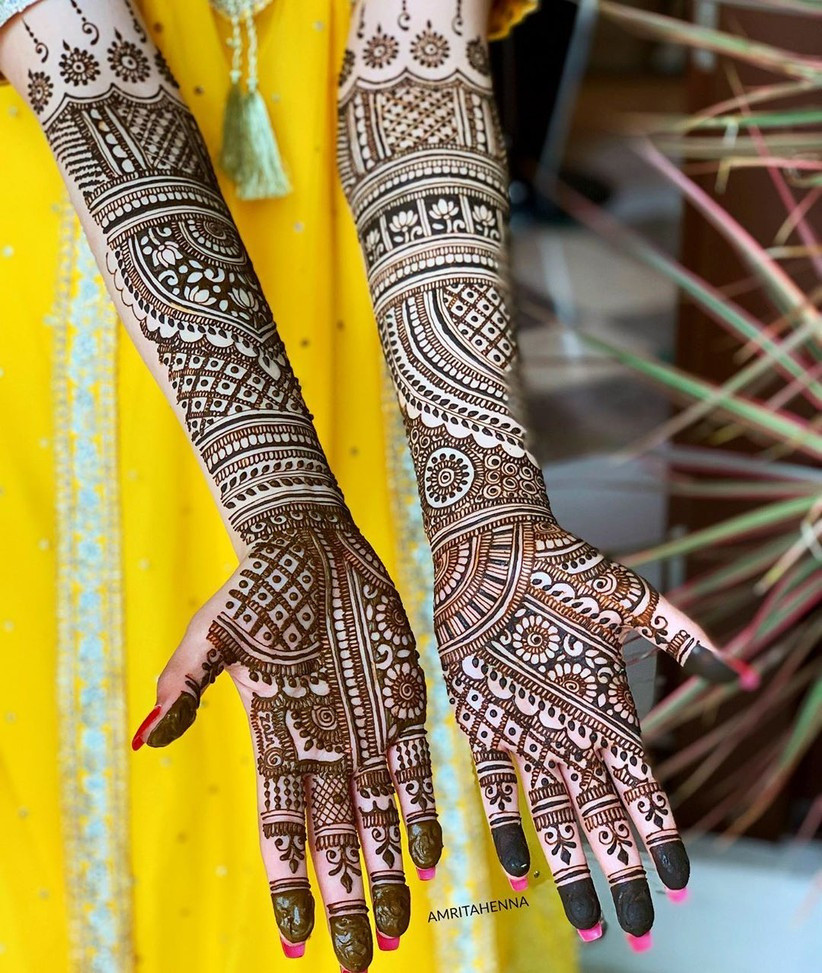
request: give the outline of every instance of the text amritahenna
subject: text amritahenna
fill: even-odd
[[[468,904],[429,912],[428,923],[488,913],[493,913],[530,906],[524,895],[519,898],[508,898],[504,900],[491,900],[476,904]]]

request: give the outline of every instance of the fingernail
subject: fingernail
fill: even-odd
[[[509,883],[514,891],[524,891],[528,886],[528,881],[527,877],[517,878],[511,878],[509,875]]]
[[[379,949],[383,951],[392,951],[397,949],[400,943],[400,937],[389,937],[382,935],[377,929],[376,934]]]
[[[732,669],[737,673],[740,688],[748,692],[752,692],[757,690],[761,684],[761,677],[758,671],[743,661],[733,657],[723,656],[723,661]]]
[[[638,953],[648,951],[652,946],[652,936],[649,931],[641,936],[634,936],[629,933],[625,933],[628,944],[634,953]]]
[[[423,881],[430,881],[434,879],[436,872],[436,867],[430,868],[417,868],[417,872],[420,880]]]
[[[351,973],[351,971],[350,971],[345,968],[341,966],[340,969],[340,973]],[[361,973],[368,973],[368,969],[367,968]]]
[[[747,692],[753,692],[759,689],[761,682],[761,677],[759,672],[752,667],[739,660],[734,660],[733,668],[738,672],[740,687]]]
[[[284,953],[287,958],[301,958],[305,952],[305,943],[289,943],[281,937],[281,944]]]
[[[677,889],[667,889],[666,887],[665,892],[668,898],[671,902],[676,904],[683,903],[689,898],[689,893],[687,888]]]
[[[132,740],[131,745],[133,751],[137,751],[144,745],[145,741],[142,737],[143,733],[147,728],[156,718],[162,707],[158,704],[144,720],[140,725],[135,734]]]
[[[602,923],[600,922],[588,929],[577,929],[577,932],[580,938],[585,942],[591,942],[600,939],[603,934],[603,930]]]

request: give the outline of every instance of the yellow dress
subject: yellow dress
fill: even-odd
[[[236,561],[186,439],[114,317],[34,117],[7,85],[0,90],[0,545],[0,648],[4,668],[0,688],[0,970],[16,973],[224,973],[268,969],[338,971],[325,931],[316,929],[301,968],[282,957],[257,844],[254,772],[246,725],[229,679],[220,679],[207,695],[195,728],[168,750],[131,753],[127,740],[153,703],[154,682],[193,613],[234,568]],[[535,968],[557,973],[574,970],[573,938],[549,881],[538,881],[519,910],[429,923],[429,912],[511,895],[493,859],[465,744],[450,719],[430,630],[428,562],[396,406],[388,393],[355,231],[337,181],[334,153],[336,75],[348,29],[349,0],[277,0],[258,17],[260,81],[294,189],[286,198],[242,204],[223,186],[276,318],[326,450],[356,519],[399,582],[419,636],[432,694],[429,718],[447,851],[434,883],[421,884],[412,875],[413,923],[398,952],[375,957],[375,970],[526,971]],[[228,77],[224,30],[204,0],[145,0],[140,5],[151,36],[164,52],[213,152],[217,149]],[[513,7],[524,13],[530,2],[496,5],[501,30]]]

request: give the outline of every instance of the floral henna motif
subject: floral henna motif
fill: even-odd
[[[385,68],[396,59],[399,51],[399,44],[394,37],[384,32],[378,24],[376,31],[364,46],[363,53],[364,62],[371,68]]]
[[[100,75],[99,63],[93,54],[79,47],[72,47],[64,40],[63,45],[64,52],[59,59],[59,74],[65,82],[73,86],[86,86]]]
[[[436,68],[444,64],[448,57],[450,50],[449,43],[443,34],[437,32],[432,29],[430,20],[428,21],[424,30],[419,33],[414,39],[410,49],[412,58],[423,66],[429,68]]]
[[[151,70],[148,58],[141,48],[135,43],[125,40],[119,31],[115,30],[115,40],[109,47],[107,53],[108,62],[115,76],[123,81],[132,82],[142,82],[147,80],[151,74]]]

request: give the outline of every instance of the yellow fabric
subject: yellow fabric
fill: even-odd
[[[225,973],[298,968],[282,957],[257,845],[254,775],[248,733],[229,679],[223,678],[207,693],[196,727],[167,751],[122,752],[128,812],[108,824],[131,848],[133,893],[108,904],[129,926],[109,965],[70,952],[70,916],[84,905],[67,901],[67,847],[79,825],[61,813],[60,727],[56,680],[59,669],[56,511],[67,501],[55,486],[55,337],[59,287],[75,294],[88,283],[81,266],[71,263],[71,280],[57,283],[67,250],[79,243],[60,237],[65,193],[35,118],[7,85],[0,93],[0,309],[0,648],[4,667],[0,699],[0,970],[24,973],[148,970],[152,973]],[[337,179],[334,161],[334,83],[348,28],[349,0],[277,0],[258,17],[260,81],[295,192],[281,200],[242,204],[223,186],[276,317],[326,449],[356,519],[393,573],[398,558],[386,476],[386,430],[381,411],[381,358],[356,237]],[[121,337],[118,354],[119,476],[127,727],[133,731],[152,706],[154,682],[192,615],[235,566],[234,556],[186,439],[128,340]],[[141,5],[151,36],[163,50],[214,154],[218,146],[228,75],[222,25],[203,0],[146,0]],[[530,969],[519,955],[527,928],[530,957],[551,955],[550,973],[573,970],[573,943],[553,897],[539,889],[523,924],[511,916],[459,919],[453,935],[470,941],[473,929],[496,928],[494,953],[470,965],[453,962],[453,970]],[[453,902],[409,875],[414,901],[412,925],[398,952],[374,963],[397,972],[438,969],[428,911],[506,894],[503,880]],[[305,968],[324,973],[339,969],[322,927],[309,942]]]

